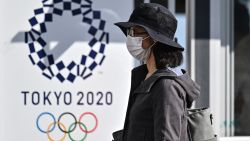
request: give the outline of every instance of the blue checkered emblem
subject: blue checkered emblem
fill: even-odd
[[[43,75],[49,79],[57,78],[61,82],[68,81],[73,83],[77,77],[82,77],[80,78],[86,79],[92,75],[93,71],[97,66],[102,64],[105,58],[105,53],[104,55],[105,48],[109,42],[109,33],[105,31],[105,27],[106,21],[101,18],[101,12],[97,10],[92,9],[92,0],[42,0],[42,8],[34,9],[34,16],[28,20],[32,28],[29,31],[25,32],[25,41],[29,48],[29,58],[33,65],[37,66],[41,70]],[[65,12],[70,12],[72,16],[81,16],[82,21],[81,22],[88,26],[87,33],[89,37],[87,46],[82,46],[82,48],[89,48],[88,52],[82,53],[80,57],[77,61],[73,59],[69,61],[66,61],[62,59],[55,59],[53,52],[48,52],[45,48],[49,45],[43,35],[47,33],[47,24],[52,23],[54,18],[59,16],[63,16]],[[43,20],[38,20],[38,16],[43,17]],[[74,53],[70,56],[74,57]],[[48,8],[51,10],[46,10]],[[60,34],[57,35],[60,36]]]

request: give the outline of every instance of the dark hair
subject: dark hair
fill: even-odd
[[[172,47],[168,45],[163,44],[159,42],[157,42],[155,46],[152,47],[153,53],[155,58],[156,68],[158,69],[162,69],[168,67],[174,68],[181,65],[183,61],[183,56],[182,51],[176,48]]]

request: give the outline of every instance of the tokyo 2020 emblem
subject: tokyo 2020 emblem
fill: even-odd
[[[29,31],[25,32],[25,41],[29,48],[29,58],[33,65],[37,66],[41,70],[43,75],[49,79],[57,78],[61,82],[68,81],[73,83],[77,77],[85,79],[92,75],[94,69],[98,66],[102,65],[105,58],[105,53],[104,55],[105,48],[109,42],[109,33],[105,31],[105,27],[106,21],[102,19],[100,11],[92,9],[92,0],[42,0],[42,7],[34,10],[34,16],[28,20],[32,28]],[[81,55],[70,54],[68,57],[60,58],[60,54],[58,55],[60,51],[60,46],[58,47],[59,51],[47,51],[52,47],[50,47],[48,39],[46,39],[46,35],[49,30],[47,27],[48,25],[53,24],[54,20],[64,16],[64,15],[70,13],[71,17],[73,18],[77,17],[81,19],[79,22],[85,25],[84,28],[87,28],[87,32],[81,34],[88,36],[88,39],[86,40],[86,44],[81,46],[82,48],[77,51]],[[58,33],[54,33],[55,36],[62,36],[59,30]],[[54,26],[55,27],[62,25],[65,25],[65,22]],[[67,36],[75,35],[71,33],[72,34]],[[62,54],[66,54],[65,52],[61,53]],[[65,38],[62,40],[66,40]]]

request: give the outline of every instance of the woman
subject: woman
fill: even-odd
[[[115,24],[122,30],[127,37],[127,47],[132,56],[139,60],[144,62],[144,64],[133,69],[132,72],[131,88],[124,127],[122,131],[113,133],[115,140],[130,141],[188,141],[187,128],[187,120],[184,115],[185,107],[190,107],[193,100],[199,96],[199,86],[193,81],[191,79],[185,71],[176,69],[181,63],[183,58],[182,54],[183,48],[173,40],[177,25],[177,20],[168,10],[168,9],[158,4],[150,3],[144,3],[137,7],[132,13],[128,22],[120,22]],[[119,136],[119,133],[124,133]]]

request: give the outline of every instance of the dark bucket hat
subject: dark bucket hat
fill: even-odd
[[[130,17],[128,22],[121,22],[115,23],[123,32],[126,36],[127,34],[127,28],[134,26],[140,26],[144,28],[150,36],[152,38],[157,41],[162,43],[179,49],[183,52],[184,48],[176,42],[174,40],[174,35],[176,31],[177,25],[177,21],[173,14],[165,7],[159,4],[153,3],[143,3],[136,7]]]

